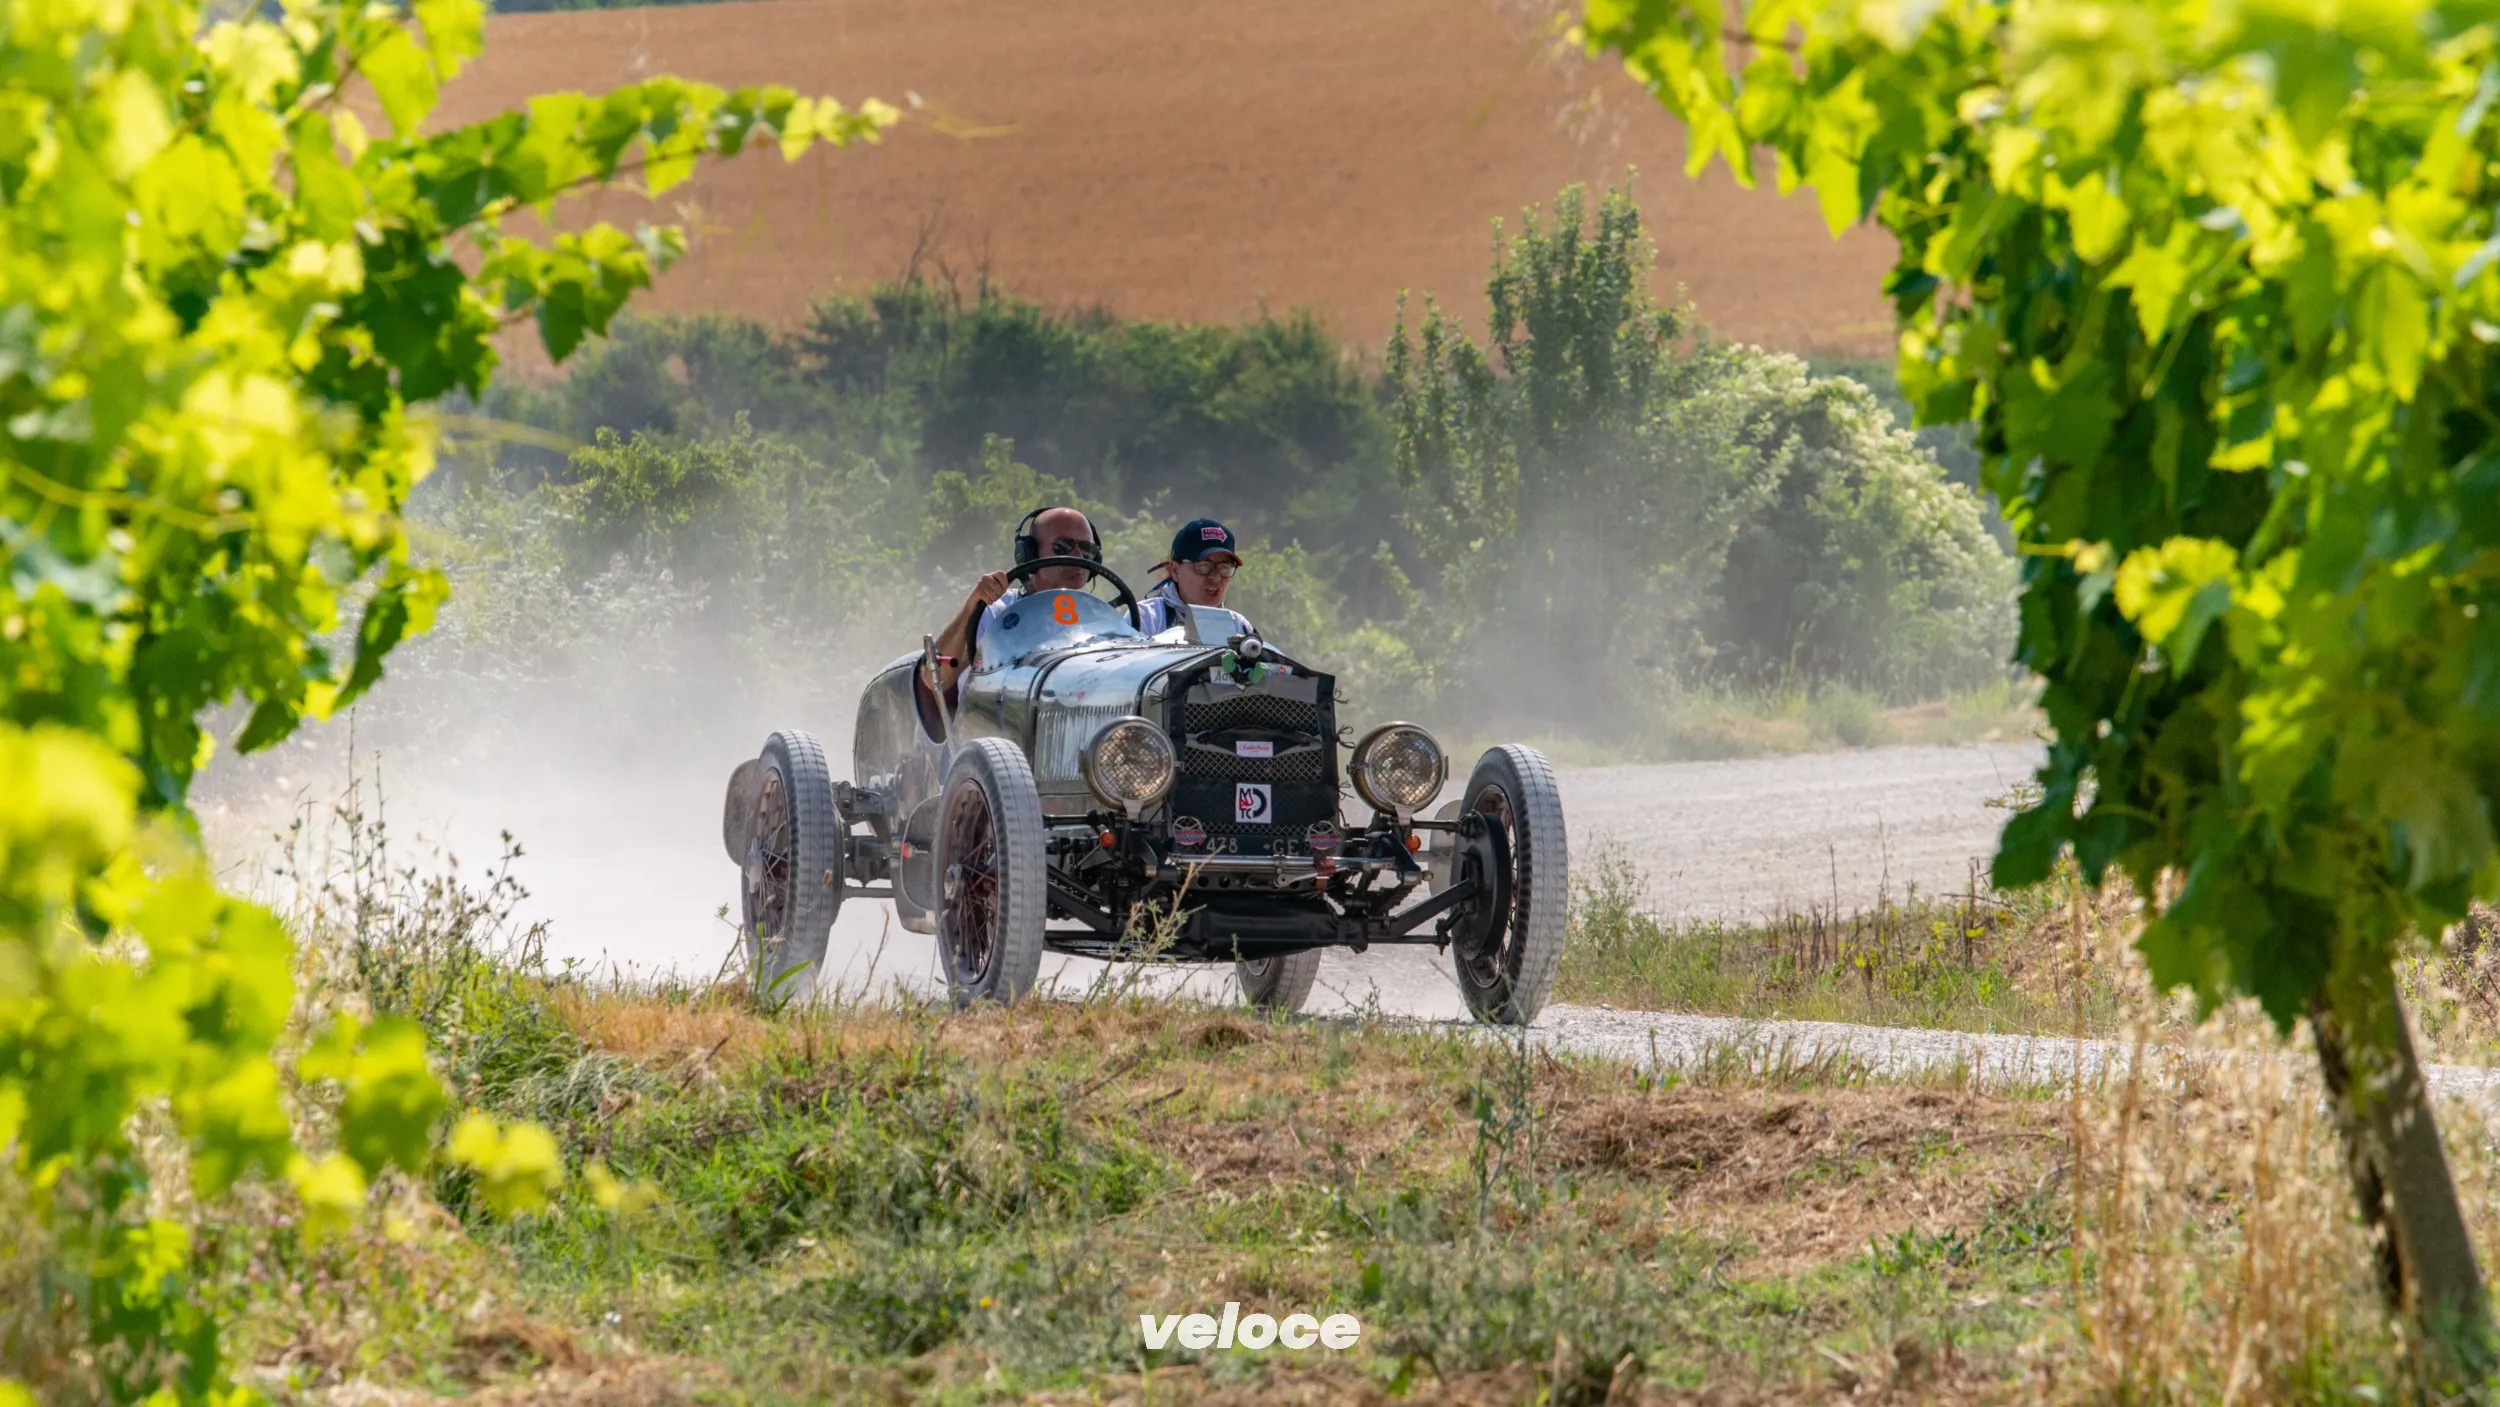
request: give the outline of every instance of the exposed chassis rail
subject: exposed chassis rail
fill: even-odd
[[[1379,915],[1350,912],[1332,903],[1326,913],[1295,913],[1304,931],[1295,937],[1236,938],[1224,952],[1207,951],[1200,945],[1178,944],[1159,950],[1140,944],[1093,896],[1055,869],[1049,877],[1049,916],[1083,924],[1085,933],[1056,930],[1045,935],[1049,948],[1063,953],[1106,960],[1161,960],[1184,962],[1264,957],[1322,947],[1341,947],[1360,952],[1375,944],[1441,945],[1450,939],[1439,925],[1427,931],[1425,926],[1445,917],[1479,891],[1475,879],[1462,880],[1410,907]],[[1184,914],[1196,906],[1183,905]]]

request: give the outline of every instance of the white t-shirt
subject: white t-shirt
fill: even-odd
[[[1139,601],[1140,619],[1143,633],[1152,636],[1172,627],[1182,620],[1179,612],[1184,603],[1180,600],[1175,584],[1167,577]],[[1252,635],[1258,633],[1246,617],[1228,608],[1207,608],[1223,610],[1234,621],[1233,634]],[[1207,641],[1214,645],[1222,641]]]

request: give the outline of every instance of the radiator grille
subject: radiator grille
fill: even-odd
[[[1319,704],[1269,694],[1245,693],[1209,701],[1186,703],[1181,710],[1181,728],[1190,736],[1246,730],[1304,732],[1326,738],[1329,732]]]
[[[1174,711],[1181,738],[1179,771],[1170,804],[1174,813],[1201,818],[1217,847],[1250,854],[1299,851],[1306,828],[1316,822],[1337,820],[1336,742],[1328,681],[1305,686],[1319,697],[1295,697],[1288,693],[1193,687]],[[1245,783],[1265,786],[1267,823],[1244,823],[1239,815]],[[1240,756],[1235,745],[1244,740],[1267,741],[1282,755],[1262,758]]]
[[[1205,779],[1269,782],[1326,782],[1326,747],[1309,747],[1272,758],[1247,758],[1217,747],[1192,745],[1181,754],[1180,767],[1186,776]]]

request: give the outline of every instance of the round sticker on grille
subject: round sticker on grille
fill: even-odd
[[[1272,819],[1272,790],[1270,784],[1238,783],[1236,790],[1236,820],[1243,824],[1269,824]]]

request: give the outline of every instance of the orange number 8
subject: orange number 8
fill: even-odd
[[[1056,598],[1053,609],[1053,618],[1058,624],[1069,625],[1078,623],[1079,615],[1072,596],[1063,594]]]

